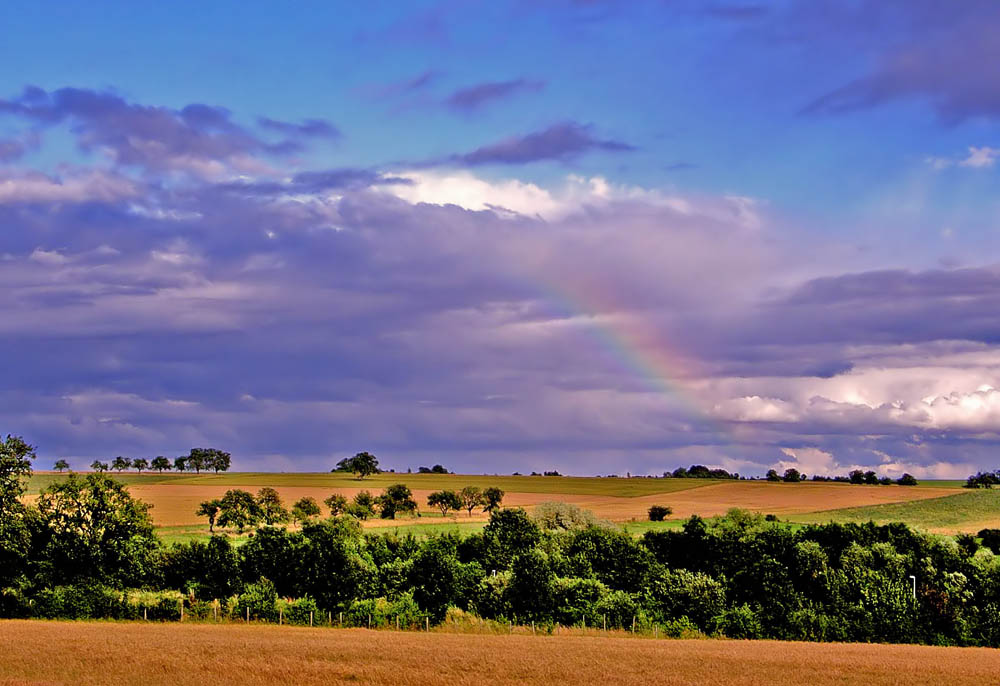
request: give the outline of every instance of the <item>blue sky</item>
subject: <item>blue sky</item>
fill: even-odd
[[[997,186],[1000,10],[991,2],[618,2],[560,0],[551,2],[297,3],[177,3],[156,8],[124,3],[7,3],[0,7],[0,60],[15,67],[0,73],[0,305],[9,370],[0,384],[0,427],[37,443],[42,454],[84,461],[114,454],[174,454],[199,444],[226,447],[245,468],[314,469],[366,448],[400,469],[430,460],[473,472],[556,467],[570,473],[653,472],[696,461],[751,473],[793,464],[813,474],[867,465],[888,472],[950,477],[993,464],[1000,411],[998,339]]]

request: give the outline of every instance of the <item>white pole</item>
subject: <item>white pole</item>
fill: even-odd
[[[912,584],[912,594],[914,601],[916,598],[916,579],[915,575],[909,575],[910,580],[911,578]]]

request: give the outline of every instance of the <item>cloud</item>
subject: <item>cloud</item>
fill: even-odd
[[[294,136],[328,138],[337,138],[342,135],[339,129],[324,119],[306,119],[297,124],[273,119],[266,117],[259,117],[257,126],[279,132],[285,135]]]
[[[254,159],[255,155],[284,154],[296,148],[295,144],[284,142],[272,144],[259,139],[234,122],[226,108],[195,103],[177,110],[159,106],[148,106],[129,102],[117,94],[77,88],[64,88],[49,92],[35,87],[27,87],[18,97],[0,101],[0,113],[7,113],[43,126],[68,123],[81,150],[106,154],[117,164],[156,171],[181,170],[204,176],[218,176],[233,170],[261,172],[267,166]],[[299,127],[298,133],[303,133],[302,127],[315,129],[317,125],[307,122]]]
[[[111,202],[135,196],[139,191],[139,186],[128,178],[108,172],[93,170],[71,170],[59,177],[42,174],[37,172],[0,174],[0,204],[53,203],[67,202],[76,203],[94,202],[98,201]]]
[[[867,20],[869,27],[861,31],[874,31],[875,65],[870,72],[816,98],[803,109],[806,114],[835,114],[870,108],[902,100],[920,100],[929,104],[945,124],[953,125],[974,117],[993,119],[1000,117],[1000,80],[994,72],[981,70],[983,64],[995,64],[1000,58],[1000,43],[997,39],[997,27],[1000,23],[1000,7],[991,2],[969,2],[954,6],[931,3],[881,2],[872,1],[838,8],[827,3],[815,3],[815,13],[823,18],[823,31],[837,36],[837,25],[847,30]],[[800,12],[795,19],[807,22]]]
[[[590,151],[621,152],[635,151],[635,146],[619,141],[600,139],[593,135],[591,126],[583,125],[573,122],[563,122],[538,132],[508,138],[493,144],[484,146],[465,154],[453,156],[450,160],[469,166],[476,166],[488,164],[522,164],[547,160],[567,161]]]
[[[488,104],[519,94],[541,91],[546,85],[541,81],[533,81],[520,78],[514,80],[495,82],[486,82],[458,89],[445,99],[445,104],[454,110],[469,113],[482,109]]]
[[[969,146],[968,155],[964,158],[956,159],[940,157],[929,157],[925,160],[934,170],[941,170],[955,166],[977,169],[992,168],[1000,154],[1000,149],[987,146]]]

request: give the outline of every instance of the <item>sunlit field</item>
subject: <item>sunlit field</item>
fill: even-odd
[[[635,533],[674,526],[694,513],[706,517],[721,515],[731,508],[740,508],[802,522],[852,521],[904,521],[922,528],[944,532],[976,530],[1000,522],[1000,510],[991,506],[993,496],[971,494],[959,488],[959,482],[927,482],[915,487],[877,486],[806,482],[796,484],[728,480],[409,474],[384,473],[361,480],[341,473],[250,473],[158,474],[112,473],[127,484],[133,495],[152,505],[151,515],[166,543],[206,536],[208,524],[195,513],[201,501],[221,497],[230,487],[254,491],[265,486],[274,487],[288,504],[308,495],[321,502],[334,492],[350,497],[365,489],[376,494],[393,482],[409,485],[420,507],[419,516],[407,516],[394,520],[370,519],[364,527],[382,531],[403,530],[418,536],[441,533],[467,533],[481,529],[488,519],[484,512],[461,512],[442,517],[438,510],[426,505],[427,497],[433,490],[496,485],[505,490],[504,505],[530,509],[544,501],[563,501],[591,511],[598,517],[625,525]],[[660,524],[646,521],[650,505],[669,505],[674,511],[669,521]],[[30,495],[62,475],[43,472],[31,478]],[[974,497],[969,500],[951,498],[954,494]]]
[[[754,686],[784,684],[888,686],[892,685],[993,684],[1000,669],[1000,652],[991,649],[859,644],[819,644],[766,641],[683,640],[571,635],[548,636],[455,634],[436,629],[431,633],[226,625],[3,621],[0,625],[0,685],[83,684],[129,684],[187,686],[284,683],[302,686],[337,684],[446,684],[450,686],[492,684],[637,684]]]

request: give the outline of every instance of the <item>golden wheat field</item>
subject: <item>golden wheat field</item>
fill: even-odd
[[[70,684],[168,686],[293,684],[300,686],[339,684],[446,685],[581,684],[644,684],[726,686],[861,684],[865,686],[994,684],[1000,669],[1000,652],[991,649],[859,644],[819,644],[766,641],[680,640],[613,637],[492,635],[295,628],[264,626],[20,621],[0,621],[0,686],[33,686]]]
[[[531,508],[542,502],[554,500],[571,503],[592,511],[599,517],[618,522],[645,518],[648,508],[656,503],[673,507],[674,518],[685,518],[691,515],[715,516],[735,507],[758,512],[789,515],[852,507],[860,507],[941,497],[957,491],[933,487],[870,487],[823,483],[784,484],[759,481],[733,481],[659,480],[675,488],[667,492],[639,495],[620,495],[616,489],[626,490],[627,480],[592,479],[603,487],[603,493],[553,482],[549,491],[507,490],[504,505]],[[211,476],[141,481],[130,484],[132,494],[153,506],[151,515],[158,527],[205,524],[195,513],[201,501],[221,497],[230,487],[255,491],[265,484],[256,475],[243,479],[234,473],[219,484]],[[339,480],[328,486],[303,480],[305,485],[290,483],[289,475],[276,475],[274,486],[287,505],[307,495],[321,502],[332,493],[340,493],[350,498],[363,489],[379,492],[385,480],[365,482]],[[412,491],[423,512],[437,513],[425,504],[433,488],[422,487],[418,481]],[[389,521],[370,520],[366,526],[397,526],[420,523],[419,517]],[[453,475],[446,487],[460,489],[465,483],[460,475]],[[457,521],[470,521],[467,513],[452,514]],[[485,521],[486,515],[477,510],[471,521]]]

